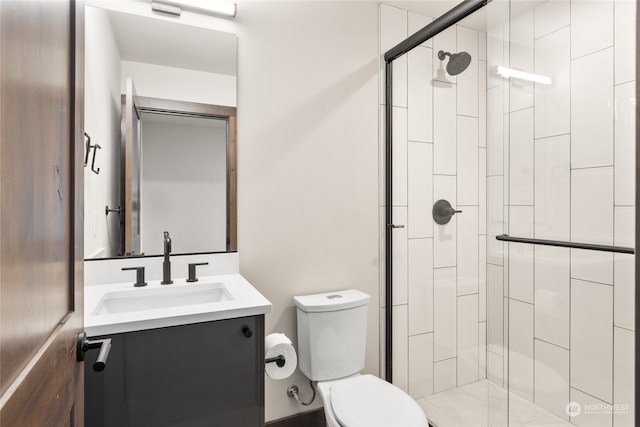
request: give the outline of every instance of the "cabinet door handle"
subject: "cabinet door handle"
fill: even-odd
[[[250,338],[252,337],[253,333],[249,326],[245,325],[243,325],[241,329],[242,332],[245,337]]]
[[[97,358],[93,365],[93,371],[100,372],[104,370],[111,348],[111,339],[93,340],[88,340],[84,331],[78,334],[77,345],[77,361],[84,361],[86,351],[93,349],[98,349],[100,350]]]

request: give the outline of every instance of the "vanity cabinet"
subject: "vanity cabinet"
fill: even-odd
[[[246,427],[264,425],[264,315],[260,315],[163,328],[130,332],[95,338],[112,338],[112,347],[104,372],[93,372],[92,365],[97,353],[88,353],[85,364],[85,425],[89,427],[118,427],[195,426]]]

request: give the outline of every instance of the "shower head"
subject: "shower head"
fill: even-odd
[[[440,60],[444,60],[446,56],[449,56],[449,60],[446,69],[447,73],[454,76],[463,72],[469,65],[472,59],[470,54],[466,52],[452,53],[454,54],[440,50],[438,53],[438,57]]]

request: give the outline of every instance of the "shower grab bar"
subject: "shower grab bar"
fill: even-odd
[[[512,237],[506,234],[504,234],[495,236],[497,240],[502,241],[540,245],[562,247],[581,249],[628,254],[634,254],[635,252],[634,248],[616,246],[581,243],[539,239],[530,238]]]

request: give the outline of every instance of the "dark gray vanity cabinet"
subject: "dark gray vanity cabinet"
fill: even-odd
[[[85,426],[90,427],[150,427],[169,426],[194,427],[198,426],[247,427],[264,425],[264,315],[254,316],[111,335],[112,347],[104,372],[93,372],[92,365],[97,353],[88,353],[85,364]]]

